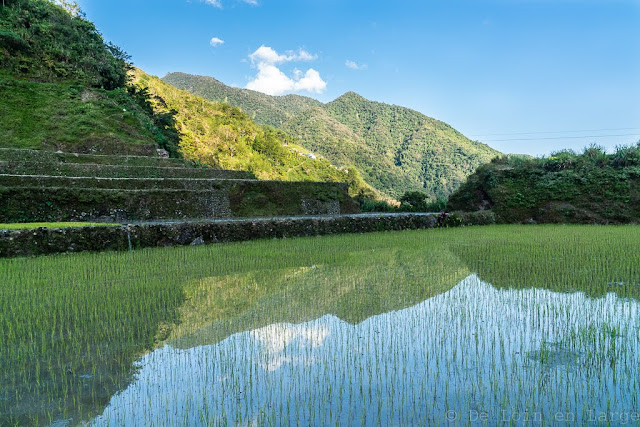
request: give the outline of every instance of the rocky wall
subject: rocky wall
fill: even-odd
[[[340,183],[294,182],[239,180],[220,180],[203,184],[211,187],[205,189],[194,184],[194,189],[158,188],[142,189],[124,188],[118,189],[75,187],[73,179],[60,179],[65,185],[44,188],[39,186],[26,187],[0,186],[0,223],[89,221],[96,222],[130,222],[166,220],[180,220],[206,218],[224,218],[338,214],[359,212],[358,207],[348,195],[346,185]],[[86,184],[91,178],[78,180]]]
[[[166,167],[154,166],[142,166],[98,164],[40,162],[0,161],[0,173],[15,175],[37,175],[57,177],[90,177],[113,178],[192,178],[215,179],[251,179],[255,178],[252,174],[246,171],[238,171],[203,168],[190,168],[170,165]]]
[[[282,238],[349,233],[358,233],[414,229],[427,229],[444,225],[438,215],[428,214],[376,214],[316,217],[256,219],[199,222],[190,222],[167,224],[149,224],[129,225],[118,227],[93,227],[56,229],[42,228],[26,230],[0,230],[0,257],[33,256],[69,252],[116,250],[121,251],[153,247],[165,247],[181,245],[195,245],[225,242],[242,241],[265,238]],[[456,226],[480,223],[472,214],[468,214],[460,221],[455,221]]]

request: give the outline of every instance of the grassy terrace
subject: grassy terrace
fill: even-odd
[[[84,151],[90,148],[99,147],[109,153],[126,152],[130,154],[152,154],[155,150],[153,124],[149,118],[140,112],[127,96],[125,90],[106,91],[52,83],[36,83],[14,80],[0,74],[0,90],[3,100],[0,110],[3,120],[0,126],[0,133],[4,147],[35,149],[41,148],[46,141],[53,141],[51,148],[63,148],[70,151]]]
[[[35,149],[26,149],[8,148],[2,147],[0,150],[0,160],[8,162],[38,162],[48,164],[54,163],[59,164],[114,165],[137,167],[185,167],[190,165],[181,159],[130,155],[111,155],[91,154],[69,153]]]
[[[610,293],[637,300],[640,295],[640,228],[632,226],[493,226],[487,227],[395,232],[277,240],[136,251],[132,253],[103,253],[0,260],[0,375],[0,424],[46,424],[56,420],[73,418],[73,424],[101,413],[111,396],[129,384],[135,372],[132,363],[143,354],[165,343],[181,348],[216,343],[233,334],[279,322],[302,323],[330,313],[354,324],[377,314],[408,307],[447,291],[473,272],[497,288],[525,289],[535,287],[562,292],[581,292],[592,299]]]

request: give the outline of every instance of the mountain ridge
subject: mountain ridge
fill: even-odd
[[[167,154],[204,166],[250,172],[251,176],[264,180],[305,181],[336,181],[348,183],[352,192],[376,198],[377,193],[368,187],[356,172],[341,168],[297,145],[296,139],[275,128],[256,123],[240,109],[224,103],[213,103],[167,84],[132,66],[126,53],[104,40],[96,27],[70,2],[57,2],[53,0],[7,0],[5,5],[0,5],[0,137],[0,147],[19,149],[38,149],[89,154],[157,156]],[[304,107],[308,101],[294,96],[284,100],[288,108]]]
[[[324,105],[321,102],[309,97],[293,94],[278,96],[268,95],[257,91],[229,86],[211,76],[195,75],[179,72],[171,72],[160,79],[179,88],[215,102],[226,102],[235,106],[247,105],[247,100],[258,104],[253,108],[242,108],[247,114],[259,123],[277,127],[291,117],[292,113],[300,112],[308,107]],[[184,85],[177,86],[170,81],[193,77],[197,77],[199,86],[204,83],[211,87],[216,88],[217,95],[212,98],[198,93],[198,87],[193,85],[184,87]],[[274,110],[269,115],[260,110],[265,107],[269,110]],[[274,109],[273,104],[277,104],[277,108]],[[292,111],[285,111],[286,107]]]
[[[405,107],[369,100],[351,90],[327,103],[299,95],[272,96],[245,89],[230,87],[212,77],[191,75],[186,73],[169,73],[162,79],[167,83],[212,101],[223,102],[239,107],[257,122],[279,128],[300,139],[301,146],[318,153],[340,167],[354,166],[362,175],[366,182],[384,194],[397,199],[407,191],[421,190],[434,198],[447,196],[457,189],[476,168],[501,154],[487,145],[469,139],[446,123]]]

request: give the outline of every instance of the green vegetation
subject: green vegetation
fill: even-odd
[[[168,83],[213,101],[224,102],[240,107],[258,122],[277,127],[300,139],[302,146],[324,156],[339,167],[355,167],[367,183],[390,197],[398,198],[407,190],[424,191],[432,197],[447,196],[461,184],[478,166],[487,162],[500,153],[485,145],[468,139],[447,124],[406,108],[369,101],[351,92],[325,105],[312,99],[293,95],[274,97],[247,90],[228,87],[213,78],[177,73],[172,73],[163,78]]]
[[[390,196],[398,198],[405,189],[421,190],[433,197],[447,195],[477,166],[497,153],[486,146],[469,141],[447,125],[410,110],[369,101],[350,93],[327,105],[299,96],[272,97],[254,92],[228,88],[217,81],[197,78],[191,90],[224,103],[216,104],[182,91],[131,67],[128,56],[115,46],[105,43],[93,24],[86,20],[76,4],[67,2],[57,3],[46,0],[12,0],[4,3],[0,11],[0,96],[4,101],[0,106],[0,137],[3,147],[59,150],[85,153],[155,155],[157,147],[164,148],[174,157],[182,157],[197,164],[214,168],[248,171],[260,179],[296,181],[339,181],[348,183],[351,195],[357,196],[363,207],[385,208],[380,202]],[[184,87],[192,76],[170,75],[167,80]],[[248,115],[229,103],[245,108]]]
[[[77,5],[64,1],[61,6],[45,0],[4,0],[0,11],[0,60],[2,72],[21,78],[26,78],[36,81],[42,81],[81,85],[94,88],[115,89],[125,87],[128,56],[117,47],[111,44],[105,44],[100,34],[93,24],[84,18]]]
[[[583,292],[590,297],[600,297],[610,292],[636,300],[640,299],[640,232],[637,227],[529,226],[495,226],[291,239],[137,251],[129,253],[83,254],[0,261],[0,363],[4,368],[0,374],[0,424],[45,424],[60,419],[86,420],[102,411],[110,396],[127,386],[135,371],[131,363],[144,352],[166,342],[179,347],[216,343],[232,334],[280,322],[303,322],[330,313],[355,324],[376,314],[408,307],[448,290],[473,271],[499,288],[526,289],[536,287],[563,292]]]
[[[156,129],[151,118],[141,110],[124,89],[107,90],[93,89],[78,85],[67,85],[55,83],[37,83],[0,77],[0,97],[4,100],[0,105],[0,115],[4,118],[0,123],[0,138],[3,147],[59,150],[113,154],[117,153],[151,155],[155,154],[157,138]]]
[[[255,124],[249,116],[236,107],[225,104],[211,102],[185,91],[177,89],[156,77],[150,76],[139,70],[133,70],[134,82],[139,88],[144,88],[164,102],[154,104],[156,111],[162,113],[170,109],[176,112],[175,118],[181,137],[179,145],[180,150],[185,159],[208,166],[232,170],[247,170],[260,179],[296,181],[337,181],[349,183],[352,194],[373,193],[364,182],[358,179],[357,173],[350,170],[337,168],[327,160],[313,155],[299,145],[297,140],[280,130],[264,125]]]
[[[593,239],[590,227],[522,227],[512,226],[448,233],[453,245],[448,252],[443,234],[423,233],[446,246],[416,257],[415,262],[429,265],[421,279],[432,286],[404,286],[405,261],[413,258],[389,239],[382,253],[367,253],[373,261],[355,267],[318,264],[267,274],[249,272],[205,279],[185,288],[188,298],[180,310],[185,323],[174,330],[179,336],[139,361],[136,381],[113,398],[96,423],[131,424],[216,424],[253,422],[257,424],[388,425],[470,424],[476,413],[485,413],[488,425],[544,424],[565,415],[570,425],[607,424],[593,421],[593,414],[606,413],[611,425],[623,425],[637,419],[636,404],[625,410],[640,392],[639,356],[637,349],[640,336],[637,228],[597,228]],[[508,283],[495,287],[468,273],[457,252],[475,264],[488,264],[484,271],[502,267],[512,268]],[[363,318],[378,311],[377,302],[395,298],[409,305],[387,304],[384,314]],[[130,411],[139,401],[147,402],[147,411]],[[407,232],[408,240],[418,243],[422,236]],[[465,278],[452,287],[448,284],[457,274]],[[420,295],[432,294],[426,301],[411,304]],[[390,292],[380,281],[391,279]],[[392,259],[397,278],[388,270]],[[609,282],[635,278],[636,282]],[[269,287],[278,282],[278,291]]]
[[[177,137],[171,113],[154,114],[147,94],[127,85],[127,74],[130,68],[128,56],[115,46],[105,43],[93,24],[85,19],[75,4],[61,1],[62,6],[47,0],[6,0],[0,9],[0,97],[3,101],[0,105],[0,139],[3,147],[47,149],[95,153],[156,155],[156,147],[166,148],[174,157],[178,154],[175,148]]]
[[[365,196],[360,195],[356,196],[354,200],[358,203],[362,212],[384,212],[388,213],[411,212],[447,212],[447,198],[440,196],[435,198],[422,191],[410,191],[405,192],[400,198],[398,202],[390,200],[378,200]]]
[[[233,327],[237,318],[256,308],[256,302],[292,295],[291,313],[298,317],[311,307],[314,313],[322,313],[322,306],[355,319],[402,306],[410,301],[414,303],[454,285],[467,272],[455,265],[450,255],[435,256],[427,263],[421,261],[422,254],[437,249],[437,240],[418,236],[417,242],[398,233],[362,236],[258,241],[247,244],[232,244],[117,253],[89,254],[29,259],[0,260],[0,336],[0,363],[4,368],[0,374],[0,424],[49,423],[57,419],[87,420],[105,405],[109,396],[121,389],[132,379],[132,360],[170,335],[175,339],[193,335],[205,322],[218,321]],[[374,275],[376,292],[363,299],[362,295],[371,291],[372,282],[361,273],[365,270]],[[276,314],[264,312],[259,322],[271,322]],[[179,328],[171,332],[170,325],[178,322],[178,315],[183,316]],[[318,298],[332,295],[330,302]],[[282,303],[271,308],[283,309]]]
[[[109,226],[120,226],[120,224],[108,223],[101,223],[79,222],[59,222],[57,223],[18,223],[0,224],[0,230],[17,230],[24,229],[47,228],[65,228],[86,227]]]
[[[545,225],[536,226],[519,225],[502,225],[498,226],[449,230],[453,236],[448,247],[470,270],[475,272],[484,280],[499,288],[514,289],[538,288],[559,292],[583,292],[591,298],[602,297],[609,293],[640,300],[640,228],[631,225],[623,226]]]
[[[503,157],[481,167],[449,200],[449,208],[470,211],[492,209],[499,221],[508,223],[529,222],[557,223],[619,224],[640,222],[640,143],[634,146],[619,147],[615,153],[607,154],[602,148],[595,146],[587,147],[581,155],[570,151],[561,151],[544,158],[524,158],[516,156]]]
[[[447,206],[447,200],[441,197],[440,197],[434,201],[430,200],[427,194],[419,191],[407,191],[400,199],[401,204],[400,208],[404,211],[427,212],[442,212],[446,210]]]
[[[93,25],[86,20],[75,3],[44,0],[14,0],[3,2],[0,12],[0,106],[0,144],[4,147],[0,153],[0,161],[5,173],[16,175],[35,174],[41,175],[116,178],[177,177],[185,180],[165,182],[169,186],[178,185],[179,189],[194,190],[186,178],[258,178],[264,180],[347,182],[353,194],[375,194],[355,171],[339,168],[307,151],[281,130],[256,124],[238,108],[210,102],[173,87],[132,67],[126,54],[104,41]],[[71,188],[62,186],[62,178],[37,178],[38,182],[21,177],[4,177],[0,185],[0,195],[8,201],[2,213],[5,221],[71,221],[113,216],[113,212],[128,208],[131,218],[146,219],[159,215],[164,218],[223,216],[236,209],[242,215],[293,214],[308,210],[303,204],[326,201],[328,196],[340,193],[340,202],[348,203],[340,186],[310,194],[312,186],[291,185],[288,189],[275,184],[236,184],[224,197],[227,205],[218,200],[221,195],[207,193],[201,187],[212,187],[207,183],[193,183],[199,192],[162,188],[162,181],[122,180],[77,180]],[[190,162],[178,164],[161,159],[145,160],[143,156],[158,156],[157,148],[163,148],[173,157],[183,157]],[[71,154],[36,155],[14,149],[42,149],[86,153],[78,156]],[[229,169],[236,172],[215,173],[206,169]],[[144,191],[151,185],[156,191]]]

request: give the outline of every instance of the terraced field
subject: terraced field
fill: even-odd
[[[353,213],[358,209],[348,196],[346,186],[340,183],[258,181],[249,172],[198,168],[181,160],[156,157],[80,154],[4,148],[0,150],[0,199],[4,207],[0,211],[0,221],[8,223],[23,222],[54,222],[77,221],[111,222],[263,216],[341,213]]]

